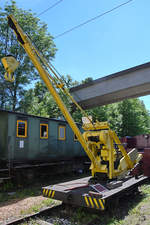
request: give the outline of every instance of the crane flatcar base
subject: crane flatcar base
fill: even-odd
[[[52,185],[45,187],[42,188],[42,193],[44,197],[52,198],[58,200],[65,202],[63,203],[85,207],[92,208],[100,210],[104,210],[108,205],[110,200],[117,197],[119,198],[121,195],[129,193],[134,190],[140,185],[145,182],[148,178],[144,176],[142,176],[138,179],[133,178],[135,177],[130,178],[127,180],[118,185],[118,181],[116,186],[114,181],[114,187],[108,188],[106,185],[98,183],[96,184],[89,184],[88,182],[90,178],[90,177],[83,178],[63,183],[55,184],[57,185]]]

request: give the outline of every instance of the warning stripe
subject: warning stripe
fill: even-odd
[[[85,201],[87,206],[90,207],[90,204],[89,204],[87,196],[84,196]]]
[[[46,197],[48,193],[48,188],[45,193]]]
[[[99,203],[100,203],[102,209],[104,210],[104,206],[102,201],[103,200],[99,199]]]
[[[105,204],[105,200],[101,199],[92,198],[92,197],[85,195],[84,198],[85,202],[87,206],[87,207],[100,209],[103,210],[105,209],[104,204]]]
[[[49,192],[48,197],[53,198],[54,197],[55,191],[49,190]]]
[[[46,196],[50,198],[53,198],[55,194],[55,191],[54,191],[47,189],[43,189],[43,196]]]
[[[95,204],[98,209],[99,209],[99,206],[96,198],[93,198]]]
[[[94,205],[91,197],[89,197],[89,200],[91,204],[92,208],[94,208]]]
[[[43,189],[43,196],[45,193],[45,189]]]
[[[53,199],[55,192],[55,191],[53,191],[51,196]]]
[[[51,191],[50,189],[48,197],[52,196],[51,195]]]

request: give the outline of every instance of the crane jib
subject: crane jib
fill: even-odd
[[[15,23],[13,21],[10,16],[6,17],[8,18],[8,23],[9,27],[13,29],[15,31],[17,38],[17,39],[23,46],[25,43],[22,38],[16,27]]]

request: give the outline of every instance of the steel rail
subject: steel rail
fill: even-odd
[[[35,219],[34,218],[46,215],[52,213],[53,211],[61,209],[61,208],[63,205],[63,203],[60,203],[59,205],[51,207],[47,207],[47,208],[40,211],[39,212],[28,215],[25,216],[14,220],[8,222],[4,222],[3,225],[17,225],[22,223],[27,222],[31,219]]]

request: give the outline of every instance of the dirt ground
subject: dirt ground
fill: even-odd
[[[37,196],[35,197],[29,197],[22,200],[20,200],[18,199],[9,201],[2,204],[0,204],[0,224],[4,225],[4,221],[8,220],[12,220],[20,217],[21,215],[22,217],[22,211],[26,211],[29,208],[35,205],[36,203],[36,205],[44,200],[45,198],[41,196]]]

